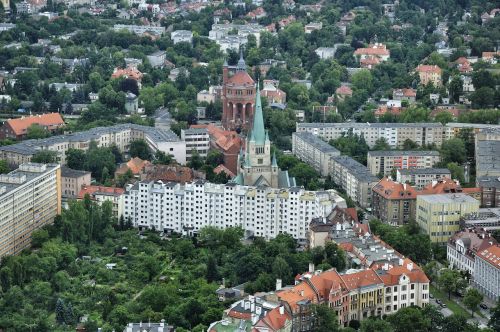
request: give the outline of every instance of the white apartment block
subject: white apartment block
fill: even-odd
[[[60,166],[56,164],[43,164],[27,163],[19,166],[19,168],[7,174],[0,175],[0,257],[17,254],[30,245],[32,232],[48,224],[52,223],[55,216],[61,212]]]
[[[203,227],[212,226],[219,228],[234,227],[242,227],[248,235],[252,235],[270,239],[282,233],[288,233],[296,239],[306,241],[310,221],[314,218],[327,216],[339,202],[343,201],[333,190],[313,192],[296,187],[285,189],[278,189],[267,187],[244,186],[230,183],[224,185],[205,182],[201,180],[183,185],[178,183],[148,182],[139,182],[128,186],[124,195],[124,216],[127,221],[129,217],[133,225],[141,229],[150,228],[160,231],[181,233],[187,235],[197,234]]]
[[[115,31],[126,30],[137,35],[141,35],[145,33],[151,33],[157,35],[161,35],[165,33],[165,27],[158,26],[138,25],[133,25],[115,24],[113,28],[114,30]]]
[[[342,188],[350,198],[359,203],[362,207],[366,208],[371,207],[372,187],[378,183],[379,179],[371,174],[366,167],[350,157],[346,156],[334,156],[336,157],[331,157],[330,174],[334,182]]]
[[[191,31],[187,30],[176,30],[171,33],[171,38],[174,44],[176,44],[182,42],[186,42],[192,44],[193,34]]]
[[[422,189],[431,182],[445,178],[451,178],[451,172],[446,168],[412,168],[410,169],[398,169],[396,174],[396,181],[402,183],[409,183],[418,190]]]
[[[258,24],[246,24],[242,25],[229,23],[230,24],[213,24],[212,29],[209,33],[208,38],[215,41],[220,47],[222,51],[227,52],[228,48],[237,51],[238,51],[239,47],[247,43],[248,39],[248,35],[253,35],[256,39],[257,47],[260,43],[260,32],[265,31],[265,27]],[[237,34],[233,34],[231,33],[237,30]]]
[[[207,128],[191,128],[189,129],[181,129],[181,139],[185,142],[186,146],[186,157],[187,161],[190,161],[194,151],[198,153],[201,158],[206,158],[210,147],[210,137]]]
[[[327,176],[330,171],[331,157],[336,156],[340,156],[340,151],[327,143],[317,136],[307,132],[297,132],[292,134],[292,151],[294,155],[306,163],[310,165],[323,176]]]
[[[380,150],[378,151],[369,151],[367,157],[367,167],[373,175],[381,174],[384,175],[390,175],[393,169],[420,169],[431,168],[436,164],[441,161],[440,155],[438,151],[424,151],[418,150],[414,151]]]
[[[128,151],[131,142],[143,138],[154,152],[159,151],[172,155],[179,164],[186,164],[186,147],[184,142],[170,130],[165,130],[151,127],[132,124],[119,124],[111,127],[97,127],[89,130],[68,135],[63,135],[55,136],[44,139],[27,140],[16,144],[0,147],[0,158],[6,160],[11,165],[18,165],[23,163],[30,162],[32,157],[39,151],[44,150],[48,150],[57,152],[58,161],[62,164],[65,164],[66,152],[71,148],[82,150],[87,150],[91,142],[95,142],[98,147],[109,147],[116,145],[119,150],[123,152]]]
[[[474,279],[474,286],[492,300],[497,301],[500,297],[500,245],[496,244],[489,247],[479,252],[476,257],[476,264],[473,277]]]
[[[453,137],[453,131],[439,123],[352,123],[297,123],[296,128],[296,132],[310,132],[328,141],[331,139],[336,139],[351,132],[358,135],[363,135],[369,147],[373,147],[378,139],[384,138],[392,148],[398,148],[402,147],[405,140],[409,139],[415,142],[420,146],[434,143],[437,147],[441,146],[442,142]]]

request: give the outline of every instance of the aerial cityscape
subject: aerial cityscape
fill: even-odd
[[[500,0],[465,0],[0,0],[0,332],[430,332],[500,332]]]

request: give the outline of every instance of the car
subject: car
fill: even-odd
[[[478,306],[481,306],[479,307],[485,310],[489,309],[488,308],[488,306],[486,304],[482,303]]]
[[[444,303],[440,303],[440,305],[442,308],[446,308],[448,306]]]
[[[443,303],[442,302],[440,299],[436,299],[436,303],[439,304]]]
[[[435,297],[431,294],[429,294],[429,298],[432,299]]]

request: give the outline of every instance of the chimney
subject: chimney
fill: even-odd
[[[304,296],[304,292],[302,289],[300,292],[300,296]]]
[[[408,263],[407,265],[407,269],[411,271],[413,270],[413,263]]]
[[[312,263],[309,263],[309,268],[308,272],[313,273],[315,269],[314,263],[310,262]]]
[[[276,291],[278,291],[282,289],[282,279],[276,279]]]
[[[284,306],[280,306],[279,309],[279,311],[280,315],[284,315]]]

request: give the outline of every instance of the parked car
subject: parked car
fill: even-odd
[[[440,305],[442,302],[440,299],[436,299],[436,303]]]
[[[429,294],[429,298],[432,299],[435,297],[430,293]]]
[[[478,306],[481,306],[479,307],[485,310],[489,309],[488,308],[488,306],[486,304],[482,303]]]
[[[446,308],[448,306],[444,303],[440,303],[440,305],[442,308]]]

